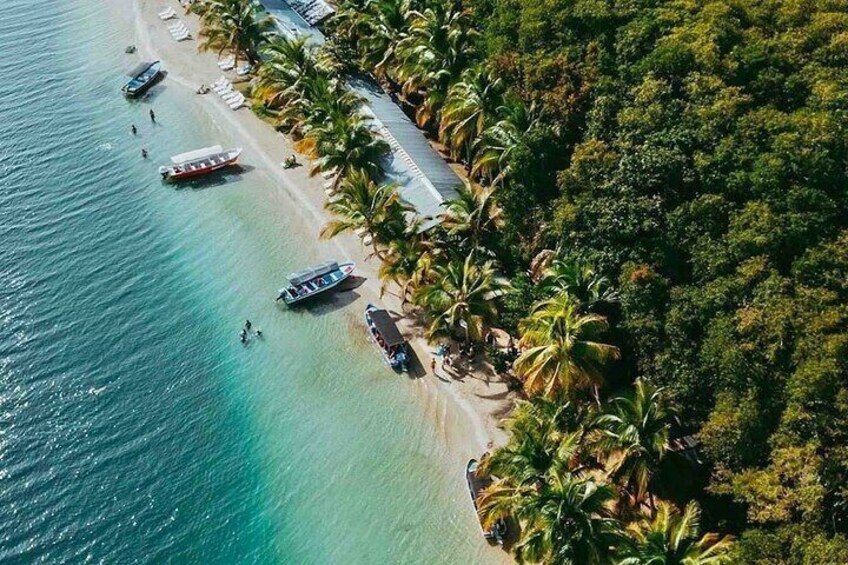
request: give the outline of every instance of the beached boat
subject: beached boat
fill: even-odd
[[[478,511],[477,500],[482,490],[488,485],[489,481],[481,479],[477,474],[479,464],[477,460],[471,459],[468,463],[466,469],[466,478],[475,514],[481,527],[484,536],[487,540],[495,543],[502,544],[507,531],[507,526],[505,521],[501,519],[497,521],[493,527],[488,530],[484,529]]]
[[[170,157],[173,165],[161,166],[158,170],[165,180],[173,181],[207,174],[236,164],[243,149],[239,148],[224,150],[220,145],[216,145]]]
[[[304,270],[293,273],[287,276],[289,285],[279,290],[277,301],[283,300],[289,305],[304,301],[333,288],[337,286],[351,275],[356,267],[353,262],[340,264],[333,261],[319,264]]]
[[[127,97],[131,98],[138,97],[149,89],[156,81],[159,77],[161,72],[160,60],[153,62],[142,62],[127,74],[132,78],[122,87],[122,93]]]
[[[409,370],[409,358],[406,347],[406,343],[395,323],[387,311],[368,304],[365,311],[365,321],[368,328],[370,337],[380,350],[386,363],[394,370],[405,372]]]

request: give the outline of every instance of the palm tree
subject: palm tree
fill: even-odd
[[[366,3],[364,12],[361,16],[360,21],[363,29],[358,42],[363,64],[366,68],[373,69],[376,75],[387,76],[387,70],[396,64],[397,52],[397,47],[406,35],[413,12],[411,7],[410,0],[370,0]]]
[[[511,173],[510,161],[517,147],[521,146],[524,137],[536,124],[534,107],[527,108],[523,103],[513,98],[506,98],[503,104],[497,111],[498,120],[487,127],[475,143],[471,172],[472,177],[489,179],[493,185],[501,184]]]
[[[615,563],[619,565],[718,565],[734,562],[734,545],[732,537],[709,533],[700,537],[700,509],[695,502],[688,503],[682,514],[669,503],[661,502],[655,516],[630,525],[627,530],[627,542],[622,545]]]
[[[598,274],[590,264],[583,262],[569,262],[558,259],[553,259],[549,266],[544,270],[540,284],[551,293],[567,292],[578,301],[583,309],[590,310],[599,303],[604,302],[609,303],[618,301],[619,297],[612,287],[608,279]]]
[[[438,121],[438,115],[450,85],[468,65],[475,55],[474,40],[476,36],[468,10],[456,10],[446,4],[434,3],[422,11],[413,11],[410,16],[411,22],[407,36],[398,43],[397,50],[398,65],[395,72],[402,85],[403,96],[418,95],[424,99],[415,112],[418,126],[423,127],[432,121]]]
[[[636,381],[632,393],[611,399],[606,412],[597,418],[596,425],[601,434],[597,446],[602,452],[607,454],[606,467],[610,477],[632,495],[635,505],[640,504],[648,495],[651,508],[656,508],[650,490],[651,484],[669,447],[669,434],[676,417],[674,409],[667,401],[663,390],[641,379]]]
[[[600,485],[589,479],[584,479],[555,467],[542,484],[516,486],[506,479],[498,479],[483,491],[478,502],[480,514],[485,526],[489,526],[499,519],[512,517],[521,525],[520,536],[513,550],[518,562],[582,565],[594,565],[608,562],[611,547],[615,545],[620,535],[620,526],[612,516],[609,508],[615,497],[614,490],[605,485]]]
[[[427,282],[415,290],[412,300],[417,304],[425,306],[433,316],[433,320],[427,332],[428,340],[439,336],[449,336],[459,329],[463,329],[466,344],[481,339],[484,327],[496,318],[497,308],[493,298],[496,293],[506,291],[509,285],[497,278],[491,260],[478,265],[472,252],[463,262],[452,260],[446,264],[435,264]]]
[[[335,171],[337,180],[342,179],[355,170],[366,174],[371,178],[378,178],[382,173],[381,159],[391,150],[385,141],[374,134],[367,119],[358,113],[339,115],[344,109],[344,103],[340,108],[338,100],[328,100],[323,107],[326,118],[319,124],[310,128],[306,133],[305,142],[299,145],[318,158],[312,170],[312,174],[327,171]],[[329,105],[335,105],[335,111],[327,109]]]
[[[395,185],[389,184],[377,184],[363,171],[355,170],[346,175],[339,188],[339,199],[328,202],[325,207],[337,217],[325,225],[320,234],[322,238],[328,239],[343,233],[364,230],[370,238],[374,252],[380,259],[385,259],[385,253],[378,247],[378,243],[389,241],[400,236],[406,228],[405,215],[409,208],[400,202]]]
[[[256,73],[256,80],[254,86],[254,95],[271,107],[278,108],[284,107],[303,95],[307,88],[308,82],[318,79],[320,75],[316,66],[313,55],[306,44],[306,38],[289,39],[283,36],[279,36],[272,39],[262,50],[263,60]]]
[[[522,334],[519,345],[524,349],[514,364],[515,371],[524,382],[525,389],[530,393],[540,392],[549,396],[562,392],[569,392],[593,386],[597,399],[599,386],[603,383],[601,368],[608,361],[620,357],[619,348],[596,341],[608,326],[605,318],[592,314],[585,315],[580,313],[579,306],[568,293],[561,293],[553,298],[537,303],[530,316],[521,322],[520,327]]]
[[[503,225],[502,211],[495,201],[493,189],[474,184],[464,180],[458,191],[459,197],[444,203],[445,212],[441,214],[442,225],[450,235],[462,237],[463,241],[472,251],[479,248],[483,240],[494,233],[495,229]]]
[[[450,149],[452,158],[457,159],[464,155],[470,169],[472,165],[473,155],[477,140],[482,136],[488,122],[494,115],[503,102],[504,85],[499,78],[495,78],[480,66],[465,69],[460,79],[449,88],[441,114],[439,140]]]
[[[204,38],[198,47],[202,51],[213,50],[220,54],[226,51],[231,51],[235,58],[235,64],[243,55],[252,65],[259,62],[259,49],[268,39],[271,32],[274,28],[274,22],[270,15],[260,15],[252,0],[210,0],[205,6],[202,17],[202,28],[199,35]]]
[[[511,417],[505,423],[510,435],[508,443],[481,461],[480,473],[508,479],[512,485],[536,485],[544,482],[548,474],[555,465],[574,473],[582,472],[589,463],[583,441],[591,422],[587,408],[570,402],[536,396],[528,401],[522,401],[517,404]]]
[[[406,236],[389,241],[384,258],[379,267],[378,275],[382,282],[381,287],[381,297],[384,292],[388,283],[392,282],[399,286],[402,305],[409,303],[414,290],[424,282],[433,264],[434,257],[437,252],[430,243],[418,233],[418,223],[407,228]]]

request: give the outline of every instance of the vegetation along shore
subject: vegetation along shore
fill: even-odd
[[[510,548],[518,561],[573,564],[844,563],[848,550],[848,323],[848,148],[845,135],[848,118],[848,6],[838,2],[538,2],[526,0],[344,0],[321,25],[329,40],[318,47],[303,37],[280,35],[271,17],[249,0],[199,0],[188,9],[201,17],[199,47],[252,65],[248,93],[254,111],[292,137],[315,171],[333,179],[326,208],[334,217],[320,232],[325,239],[356,232],[379,261],[384,290],[398,294],[410,314],[424,319],[428,340],[457,339],[467,350],[484,349],[491,363],[523,394],[507,421],[509,440],[481,460],[481,469],[495,478],[477,501],[484,526],[506,517],[518,533]],[[465,174],[465,182],[429,229],[383,173],[390,145],[376,131],[347,78],[370,73]],[[514,337],[514,347],[496,347],[489,338],[494,327]]]

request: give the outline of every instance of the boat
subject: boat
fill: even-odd
[[[337,286],[351,275],[356,267],[352,262],[340,264],[334,261],[328,261],[288,275],[287,279],[289,284],[285,287],[280,289],[276,301],[283,300],[289,306],[309,299]]]
[[[409,359],[406,343],[390,314],[385,309],[378,309],[375,305],[368,304],[365,311],[365,321],[369,331],[369,336],[381,351],[384,359],[389,366],[396,371],[407,372],[409,368]]]
[[[502,519],[497,520],[492,528],[488,530],[484,529],[482,521],[480,519],[477,503],[478,498],[482,490],[487,486],[490,481],[481,479],[477,474],[479,464],[476,459],[470,459],[466,467],[466,478],[475,514],[476,515],[485,539],[498,544],[502,544],[507,531],[507,527],[506,522]]]
[[[174,181],[207,174],[236,164],[243,149],[239,148],[224,150],[220,145],[216,145],[177,155],[171,157],[172,165],[160,166],[158,170],[166,181]]]
[[[160,60],[153,62],[142,62],[127,74],[132,78],[122,87],[122,92],[126,97],[131,98],[138,97],[149,89],[156,81],[159,77],[161,72]]]

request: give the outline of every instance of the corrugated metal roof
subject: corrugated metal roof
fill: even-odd
[[[399,185],[398,191],[404,201],[414,207],[418,215],[423,219],[422,232],[439,223],[438,215],[442,210],[442,203],[458,197],[457,188],[462,181],[429,143],[422,133],[400,108],[370,77],[357,76],[351,78],[348,83],[351,89],[367,100],[363,111],[373,118],[376,131],[388,142],[393,151],[387,158],[385,166],[388,180]],[[283,0],[262,0],[267,10],[280,21],[280,29],[290,34],[294,28],[301,33],[308,33],[315,43],[321,44],[326,40],[318,29],[309,25]]]

